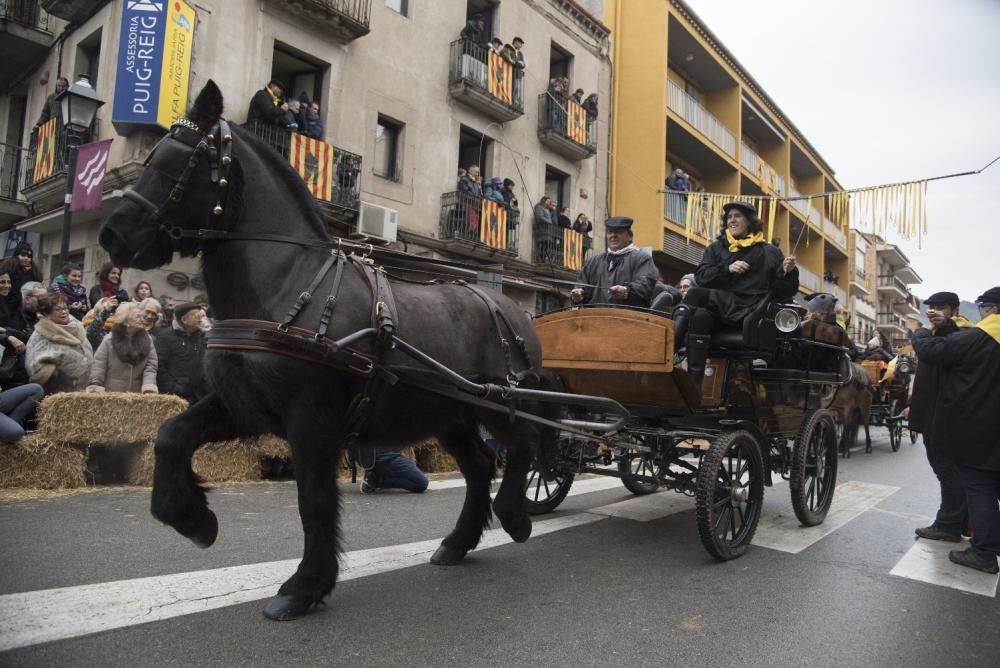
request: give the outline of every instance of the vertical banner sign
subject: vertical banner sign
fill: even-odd
[[[39,128],[35,157],[33,176],[33,183],[37,183],[50,177],[54,171],[56,151],[57,118],[52,118]]]
[[[481,206],[481,219],[479,229],[479,241],[484,244],[493,248],[507,250],[507,211],[504,205],[491,200],[483,199]]]
[[[331,201],[332,195],[334,146],[314,139],[298,133],[291,133],[291,144],[289,160],[294,169],[303,179],[313,197],[322,200]]]
[[[488,54],[488,89],[489,93],[503,103],[510,105],[512,104],[512,90],[513,82],[512,65],[501,56],[491,50]]]
[[[582,270],[583,264],[583,235],[576,231],[568,229],[563,229],[563,266],[568,270],[578,272]]]
[[[110,148],[112,139],[79,146],[77,161],[77,172],[74,176],[71,206],[70,211],[90,210],[99,208],[102,200],[103,188]]]
[[[193,8],[181,0],[125,0],[122,14],[112,120],[117,130],[125,134],[139,127],[156,125],[166,128],[177,118],[183,116],[186,110],[194,27],[196,18]]]
[[[567,126],[567,136],[574,141],[580,144],[586,145],[586,112],[580,105],[570,98],[567,102],[568,121]]]

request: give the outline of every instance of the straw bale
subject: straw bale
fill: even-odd
[[[260,457],[291,460],[291,453],[287,441],[272,434],[267,434],[254,438],[247,441]]]
[[[39,407],[39,434],[43,440],[63,445],[79,445],[83,446],[104,445],[108,446],[148,444],[152,442],[163,422],[185,410],[189,403],[174,395],[127,393],[76,392],[58,394],[45,398]]]
[[[191,465],[196,473],[203,481],[211,483],[257,481],[261,479],[261,462],[262,456],[251,441],[234,440],[206,444],[195,452]],[[128,484],[140,486],[152,486],[155,456],[152,443],[135,448],[126,467],[126,479]]]
[[[453,472],[458,470],[458,466],[456,460],[442,448],[438,442],[434,439],[430,439],[417,445],[413,449],[415,452],[415,460],[419,468],[426,473],[434,473]]]
[[[29,434],[15,444],[0,444],[0,488],[62,489],[80,487],[86,484],[86,456],[80,449],[64,446],[48,441],[36,434]]]

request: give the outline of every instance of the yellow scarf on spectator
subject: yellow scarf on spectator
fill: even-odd
[[[743,248],[748,248],[757,244],[761,244],[766,242],[764,237],[763,232],[758,232],[750,236],[740,239],[734,238],[727,228],[726,233],[727,240],[729,243],[729,252],[734,253]]]
[[[981,320],[975,327],[982,329],[1000,345],[1000,314],[992,314]]]
[[[969,328],[974,326],[973,323],[963,316],[957,315],[952,318],[952,320],[958,328]]]
[[[273,104],[276,108],[280,103],[280,97],[274,93],[270,86],[266,86],[266,89],[270,95],[272,99]]]

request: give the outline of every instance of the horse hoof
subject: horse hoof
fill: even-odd
[[[216,516],[213,511],[206,509],[206,514],[201,526],[195,534],[190,537],[193,543],[201,548],[205,549],[211,547],[216,540],[218,533],[218,521]]]
[[[263,613],[266,618],[276,621],[290,621],[306,615],[313,608],[313,602],[305,598],[279,594],[268,601],[263,609]]]
[[[527,515],[525,515],[522,522],[516,527],[509,529],[505,528],[507,532],[514,542],[519,543],[527,542],[532,532],[532,519]]]
[[[449,566],[461,563],[468,551],[455,548],[442,544],[437,549],[431,557],[431,563],[437,565]]]

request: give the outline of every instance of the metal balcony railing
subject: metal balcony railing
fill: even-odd
[[[518,69],[496,56],[491,59],[491,51],[487,46],[467,40],[461,39],[450,43],[449,84],[464,83],[495,99],[498,103],[502,104],[519,113],[523,113],[523,76]]]
[[[876,314],[875,307],[859,299],[853,299],[853,310],[855,314],[866,318],[872,321],[876,321]]]
[[[333,172],[329,199],[316,198],[319,200],[349,210],[356,211],[360,210],[360,176],[362,165],[362,156],[342,149],[334,145]],[[292,131],[271,124],[259,121],[253,121],[244,125],[244,128],[280,153],[287,160],[290,154]]]
[[[18,177],[21,168],[21,164],[25,159],[28,152],[25,148],[4,143],[0,143],[0,199],[11,200],[18,200]]]
[[[33,186],[64,175],[66,170],[67,163],[66,140],[66,130],[57,119],[57,127],[55,135],[54,160],[50,171],[42,168],[36,170],[36,164],[38,157],[38,135],[33,131],[30,138],[30,149],[24,152],[21,162],[20,190],[24,190]],[[95,119],[89,129],[80,136],[80,145],[96,140],[100,135],[100,119]]]
[[[441,196],[440,239],[464,241],[481,250],[498,252],[506,255],[517,256],[518,246],[519,210],[467,192],[454,191],[445,193]]]
[[[539,129],[543,131],[549,130],[583,147],[587,147],[588,152],[595,153],[597,149],[596,126],[596,120],[589,117],[582,108],[578,108],[576,115],[572,118],[566,102],[558,100],[548,93],[541,93],[539,97]]]
[[[745,142],[741,142],[740,162],[748,171],[755,175],[760,172],[762,160],[755,151],[748,146]]]
[[[820,291],[821,281],[820,276],[799,264],[798,266],[799,274],[799,282],[801,286],[816,292]]]
[[[736,136],[723,123],[674,82],[670,79],[668,89],[668,106],[731,157],[736,159]]]
[[[785,196],[785,179],[765,161],[745,142],[741,142],[740,149],[740,159],[742,166],[755,175],[763,188],[771,190],[780,196]]]
[[[877,285],[881,288],[894,288],[905,294],[908,294],[908,289],[906,284],[900,279],[891,275],[879,275]]]
[[[800,214],[803,218],[807,218],[809,214],[809,208],[806,200],[800,199],[793,199],[787,203]],[[798,198],[802,196],[797,189],[793,180],[788,185],[788,196],[792,198]]]
[[[40,8],[38,0],[0,0],[0,21],[4,20],[46,32],[52,33],[50,15]]]
[[[823,216],[822,228],[827,237],[831,239],[840,247],[846,251],[847,246],[847,236],[842,230],[827,217]]]
[[[674,223],[682,227],[686,224],[688,194],[667,192],[664,196],[664,217]],[[710,212],[706,207],[697,212],[692,222],[692,236],[710,241],[713,225]]]
[[[894,313],[877,313],[877,322],[880,327],[897,327],[901,329],[905,329],[905,322],[900,316]]]
[[[564,269],[568,271],[579,272],[582,268],[583,263],[589,258],[592,250],[593,240],[589,237],[578,232],[548,223],[534,223],[533,228],[533,260],[534,264],[548,265]]]

